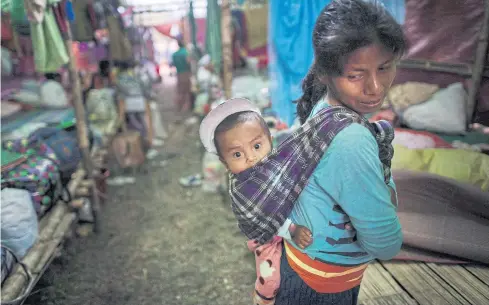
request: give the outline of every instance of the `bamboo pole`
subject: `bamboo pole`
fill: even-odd
[[[435,72],[439,72],[455,74],[466,77],[471,77],[473,74],[473,68],[470,64],[452,63],[437,62],[433,61],[420,59],[404,59],[399,62],[398,67],[401,68],[412,69],[416,69]],[[483,67],[483,77],[489,77],[489,67]]]
[[[483,21],[479,36],[479,39],[475,55],[475,61],[473,67],[473,73],[469,89],[467,101],[468,120],[467,124],[471,124],[473,117],[475,113],[477,101],[477,95],[479,91],[483,74],[484,68],[485,63],[488,57],[489,24],[489,0],[484,0],[484,14]]]
[[[57,204],[51,212],[45,217],[49,217],[45,226],[40,232],[36,242],[21,261],[27,266],[28,270],[34,270],[44,254],[46,246],[45,242],[51,238],[57,226],[58,226],[67,210],[66,206],[63,204]],[[21,268],[17,266],[15,270],[11,273],[2,286],[2,293],[1,300],[6,301],[15,299],[20,294],[25,287],[26,282],[26,278]]]
[[[223,79],[223,87],[226,99],[231,98],[232,94],[231,90],[232,84],[232,51],[231,28],[232,24],[231,19],[230,5],[229,0],[222,0],[221,7],[221,27],[222,55]]]
[[[57,232],[65,232],[66,234],[67,229],[59,229],[60,223],[69,215],[74,222],[75,214],[69,213],[67,205],[60,201],[53,209],[40,220],[39,227],[39,235],[35,243],[27,253],[22,261],[30,271],[36,270],[40,270],[42,258],[46,256],[49,249],[47,249],[47,243],[58,237]],[[1,300],[3,301],[12,300],[18,297],[22,292],[26,284],[26,278],[21,268],[17,266],[7,278],[2,286],[2,293]],[[72,194],[77,189],[84,175],[84,170],[79,168],[72,176],[72,178],[68,185],[68,189]]]
[[[69,65],[68,67],[72,84],[73,101],[76,119],[78,144],[82,155],[82,165],[89,180],[93,180],[94,168],[91,160],[91,156],[88,137],[88,128],[86,120],[86,115],[82,99],[80,80],[77,70],[72,49],[72,33],[69,23],[67,26],[67,38],[65,42],[69,57]],[[99,210],[99,199],[96,192],[95,186],[91,187],[92,207],[92,211],[94,218],[94,230],[97,231],[98,227],[97,214]]]

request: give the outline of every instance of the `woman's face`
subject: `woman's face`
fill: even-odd
[[[337,77],[327,78],[328,92],[328,97],[330,105],[344,105],[361,114],[366,114],[375,112],[379,110],[387,93],[391,86],[396,74],[396,66],[394,54],[378,44],[374,44],[358,49],[349,55],[344,66],[344,70],[342,75]]]

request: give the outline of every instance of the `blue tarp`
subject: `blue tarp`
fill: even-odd
[[[296,115],[295,105],[291,102],[301,97],[301,83],[313,61],[312,33],[316,19],[323,8],[328,4],[331,0],[269,0],[269,22],[268,45],[270,88],[273,108],[284,122],[290,125],[294,122]],[[404,0],[385,0],[381,1],[399,22],[404,22]]]

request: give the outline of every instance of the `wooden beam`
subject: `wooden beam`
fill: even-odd
[[[445,304],[450,305],[463,305],[468,304],[467,300],[458,294],[455,289],[448,284],[426,265],[422,263],[410,262],[412,263],[394,262],[382,262],[382,264],[412,297],[421,305]]]
[[[432,269],[435,273],[452,286],[454,290],[464,297],[471,304],[489,304],[489,287],[471,273],[461,266],[455,265],[449,265],[429,263],[426,265]]]
[[[409,305],[418,304],[415,300],[410,297],[399,285],[384,267],[380,263],[376,262],[369,265],[365,272],[358,301],[358,303],[363,305],[378,304],[388,304]]]
[[[65,42],[69,57],[69,63],[68,68],[72,84],[73,105],[75,111],[78,145],[81,151],[82,157],[82,165],[89,180],[93,180],[94,170],[94,166],[92,162],[88,136],[88,129],[85,110],[82,99],[82,90],[73,52],[72,45],[72,32],[67,20],[64,21],[67,23],[67,38]],[[94,227],[97,231],[98,227],[97,215],[100,207],[99,198],[96,193],[95,184],[91,188],[92,212],[94,219]]]
[[[231,90],[232,84],[232,36],[231,38],[232,27],[230,7],[229,0],[222,0],[221,7],[221,27],[222,55],[223,79],[223,86],[224,92],[226,99],[231,98],[232,94]]]
[[[408,69],[417,69],[426,71],[439,72],[454,74],[469,78],[473,75],[473,67],[468,64],[464,64],[446,63],[420,59],[404,59],[399,62],[398,67]],[[489,77],[489,67],[483,67],[483,77]]]
[[[484,15],[482,24],[481,29],[479,35],[479,39],[476,51],[475,57],[475,61],[473,67],[473,73],[471,81],[469,88],[467,102],[467,112],[468,124],[471,124],[475,113],[477,101],[477,96],[480,88],[486,60],[488,57],[489,24],[489,0],[484,0]]]

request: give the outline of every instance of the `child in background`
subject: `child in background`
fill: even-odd
[[[269,154],[272,150],[272,139],[268,128],[257,107],[246,99],[236,98],[225,102],[211,111],[202,122],[200,129],[201,140],[208,152],[217,154],[230,173],[237,174],[249,169]],[[280,284],[280,260],[282,252],[282,238],[293,241],[298,246],[303,249],[310,245],[312,241],[312,235],[309,229],[303,226],[296,226],[288,219],[271,242],[261,245],[252,240],[248,241],[248,248],[255,253],[257,278],[253,298],[254,304],[274,304],[274,299]]]

